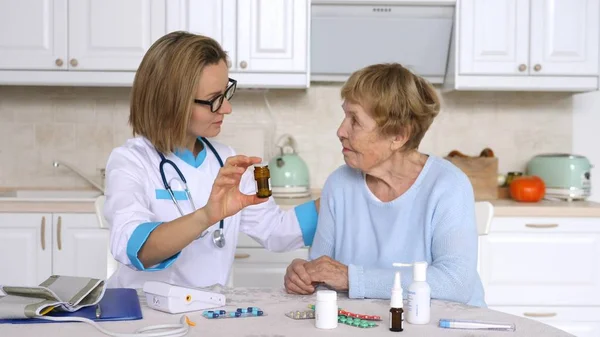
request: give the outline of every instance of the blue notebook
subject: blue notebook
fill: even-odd
[[[99,303],[101,313],[100,318],[96,318],[96,306],[86,307],[74,312],[50,312],[45,316],[62,317],[83,317],[95,321],[111,321],[134,320],[138,320],[143,318],[141,307],[136,289],[124,288],[107,288],[102,299]],[[59,322],[35,318],[29,319],[0,319],[0,324],[20,324],[43,323],[61,323]]]

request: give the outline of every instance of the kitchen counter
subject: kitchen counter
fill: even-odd
[[[587,201],[564,202],[560,201],[543,201],[536,203],[523,203],[507,199],[491,200],[491,202],[494,206],[494,216],[500,217],[600,217],[600,203]],[[73,199],[48,199],[42,200],[31,199],[31,200],[8,198],[0,198],[0,212],[21,213],[26,212],[49,213],[95,213],[94,203],[95,199],[91,198]],[[275,198],[275,202],[283,209],[289,209],[295,206],[320,197],[321,189],[312,189],[310,197],[302,198]]]
[[[549,201],[545,200],[535,203],[530,203],[518,202],[508,199],[501,199],[490,201],[494,206],[494,216],[497,217],[600,217],[600,203],[588,201],[576,201],[572,202],[560,201]]]

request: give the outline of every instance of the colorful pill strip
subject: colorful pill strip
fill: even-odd
[[[254,307],[249,307],[247,308],[238,308],[234,311],[218,310],[212,310],[204,311],[202,314],[203,317],[210,319],[233,318],[248,317],[265,316],[264,312],[260,308]]]
[[[338,308],[338,315],[343,316],[354,318],[357,318],[362,320],[373,321],[381,321],[381,317],[376,315],[368,315],[352,313],[340,308]],[[311,304],[308,307],[313,310],[315,309],[315,305]]]
[[[377,327],[377,325],[375,322],[346,316],[345,315],[342,315],[338,316],[338,322],[344,324],[356,327],[363,328],[368,328]]]

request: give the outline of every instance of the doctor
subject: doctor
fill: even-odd
[[[236,155],[231,147],[207,139],[218,135],[225,117],[233,111],[230,102],[236,90],[236,80],[229,78],[226,54],[215,40],[208,37],[182,32],[173,32],[160,38],[150,47],[137,70],[132,89],[129,123],[133,129],[134,137],[110,153],[106,169],[106,197],[104,215],[111,227],[110,248],[112,254],[121,265],[108,281],[108,286],[141,288],[146,280],[156,280],[189,287],[203,287],[215,284],[226,284],[233,261],[239,231],[243,232],[256,240],[268,250],[278,252],[294,250],[311,244],[316,227],[318,200],[306,203],[288,211],[281,211],[272,198],[261,199],[256,196],[256,183],[250,166],[261,162],[261,158]]]

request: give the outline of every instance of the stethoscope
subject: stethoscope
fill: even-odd
[[[181,216],[185,216],[178,202],[175,197],[170,185],[167,181],[164,171],[164,164],[170,164],[175,169],[184,186],[185,191],[194,211],[196,207],[191,194],[188,188],[186,179],[175,163],[168,159],[161,153],[157,151],[161,159],[159,166],[159,170],[162,178],[165,189],[169,192],[170,197],[181,215]],[[219,228],[213,232],[213,243],[219,248],[223,248],[225,245],[225,240],[223,228],[224,228],[224,219],[220,220]],[[201,139],[210,149],[217,159],[222,168],[224,165],[222,160],[218,153],[209,141],[202,136]],[[204,237],[208,232],[206,231],[199,236],[199,238]]]

